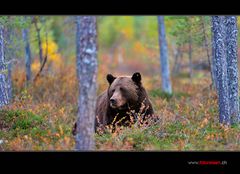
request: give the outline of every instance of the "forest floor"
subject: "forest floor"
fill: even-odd
[[[153,76],[142,74],[143,78],[143,84],[147,90],[159,120],[148,125],[137,127],[133,125],[132,127],[121,127],[114,133],[96,134],[96,146],[97,150],[134,150],[138,151],[147,150],[152,150],[167,151],[172,150],[176,151],[195,150],[199,151],[208,150],[212,151],[221,150],[240,150],[240,126],[226,127],[218,123],[217,97],[214,91],[210,89],[211,80],[208,72],[202,71],[195,71],[192,80],[184,73],[172,78],[173,95],[166,95],[161,90],[161,83],[159,75]],[[14,97],[12,103],[0,111],[0,151],[26,151],[49,150],[74,150],[74,146],[75,142],[71,132],[73,124],[76,118],[78,89],[75,74],[75,69],[72,65],[67,65],[54,75],[44,75],[33,84],[26,88],[24,84],[24,71],[20,69],[16,69],[13,73]],[[104,77],[105,71],[98,76],[99,83],[98,94],[107,87],[107,83]]]

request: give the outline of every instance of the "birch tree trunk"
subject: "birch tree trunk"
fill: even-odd
[[[0,27],[0,109],[3,106],[8,104],[9,102],[9,93],[8,86],[8,71],[7,66],[5,60],[4,49],[5,51],[4,40],[4,28],[1,24]]]
[[[5,42],[4,47],[4,59],[6,63],[7,69],[7,77],[8,95],[9,103],[11,102],[13,97],[12,91],[12,67],[14,59],[13,58],[15,55],[15,51],[13,47],[12,48],[13,43],[13,39],[15,36],[15,34],[12,27],[5,27],[4,30],[3,34]]]
[[[227,65],[228,80],[229,98],[229,104],[231,109],[230,110],[231,123],[237,123],[239,120],[239,105],[238,80],[238,60],[237,62],[238,57],[237,52],[238,48],[237,41],[237,36],[238,32],[237,25],[237,18],[234,16],[227,16],[225,17],[226,35],[226,45]]]
[[[228,83],[227,64],[225,48],[225,36],[226,36],[224,23],[225,17],[221,16],[212,16],[213,36],[214,54],[216,72],[218,95],[219,115],[219,117],[220,123],[229,124],[230,124],[230,117],[229,98]]]
[[[81,17],[76,17],[77,23],[77,42],[76,40],[77,46],[77,60],[78,58],[77,65],[78,69],[77,69],[79,81],[79,90],[78,109],[77,122],[76,143],[76,150],[95,150],[94,130],[95,118],[96,92],[96,88],[97,64],[97,40],[96,21],[96,17],[92,16],[83,16]]]
[[[162,90],[167,93],[171,94],[172,92],[171,82],[170,75],[169,65],[168,56],[168,52],[166,36],[165,30],[164,17],[162,16],[158,16],[158,20],[159,38],[160,56],[161,71],[162,83]]]
[[[25,60],[26,76],[26,80],[27,82],[26,81],[27,85],[31,79],[31,53],[29,41],[29,29],[23,29],[22,32],[23,39],[25,44]]]

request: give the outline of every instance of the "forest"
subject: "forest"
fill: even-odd
[[[238,16],[72,16],[36,15],[28,16],[0,16],[0,151],[69,151],[76,150],[119,151],[235,151],[240,149],[239,82],[238,84],[239,54],[238,44],[240,43]],[[154,111],[152,115],[143,119],[138,111],[130,110],[134,117],[129,116],[129,125],[115,123],[118,113],[110,123],[97,127],[98,106],[102,113],[104,102],[97,97],[107,90],[107,103],[116,101],[109,97],[114,84],[120,81],[118,77],[124,77],[128,83],[123,85],[125,92],[121,97],[128,105],[129,96],[133,95],[129,84],[133,84],[136,89],[143,87]],[[113,108],[114,104],[107,104],[106,113]]]

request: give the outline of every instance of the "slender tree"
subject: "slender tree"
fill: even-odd
[[[77,25],[76,41],[77,45],[77,68],[79,84],[79,89],[78,110],[77,121],[76,144],[76,150],[92,150],[95,148],[94,131],[95,117],[96,95],[96,91],[97,85],[96,87],[97,65],[97,40],[96,21],[96,17],[92,16],[84,16],[80,17],[76,17]]]
[[[171,82],[170,75],[169,65],[168,58],[168,52],[166,36],[165,30],[164,17],[162,16],[158,16],[158,20],[159,38],[160,56],[161,68],[162,86],[162,90],[167,93],[171,94],[172,92]]]
[[[27,85],[31,79],[31,51],[29,41],[29,30],[28,28],[24,28],[22,31],[22,34],[25,46],[25,63],[26,71],[26,75]]]
[[[237,123],[239,120],[239,103],[238,84],[238,61],[237,49],[238,51],[237,38],[238,31],[237,26],[237,20],[236,16],[226,16],[225,18],[226,38],[225,42],[226,44],[227,65],[228,82],[229,96],[229,103],[231,110],[230,108],[231,123]]]
[[[8,71],[8,77],[7,75],[8,83],[8,92],[9,102],[11,102],[13,97],[12,86],[12,62],[9,62],[7,67]]]
[[[35,82],[40,76],[43,70],[43,69],[45,66],[47,62],[48,56],[48,34],[47,29],[45,33],[46,43],[45,41],[46,45],[46,49],[45,52],[46,54],[45,55],[42,63],[39,70],[35,76],[33,80]]]
[[[211,65],[212,63],[211,69],[214,81],[213,79],[213,86],[216,90],[217,92],[218,90],[218,84],[216,72],[216,62],[215,62],[216,60],[214,56],[215,56],[215,49],[214,38],[213,34],[214,34],[213,28],[214,29],[212,25],[211,30],[212,30],[211,34],[212,50],[212,54]]]
[[[217,83],[218,95],[219,115],[219,117],[220,123],[229,124],[230,124],[230,114],[229,95],[228,82],[227,65],[225,45],[225,37],[226,35],[224,22],[225,18],[224,16],[212,16],[212,26],[213,36],[214,54],[213,58],[215,59],[215,66]]]
[[[189,62],[189,74],[191,80],[193,75],[193,70],[192,55],[192,41],[191,30],[189,30],[188,47],[189,46],[188,52]]]
[[[177,74],[179,69],[178,70],[179,65],[180,61],[179,63],[179,58],[181,54],[180,47],[181,46],[177,46],[177,47],[176,49],[173,45],[174,51],[174,64],[172,69],[172,73],[173,75]]]
[[[76,65],[77,74],[77,78],[79,79],[80,69],[80,60],[81,60],[79,56],[81,55],[79,54],[78,53],[80,49],[80,44],[81,46],[80,41],[80,35],[81,37],[80,31],[81,33],[80,24],[81,18],[80,16],[76,16],[76,44],[77,56],[76,63],[77,67]]]
[[[8,82],[8,69],[7,64],[5,60],[4,49],[5,51],[4,40],[4,27],[1,23],[0,26],[0,107],[1,107],[8,104],[9,102],[9,92],[8,87],[9,89]]]
[[[13,47],[12,48],[13,42],[13,37],[15,37],[15,33],[14,32],[13,27],[9,26],[7,27],[5,26],[4,32],[3,34],[5,42],[4,47],[4,58],[7,65],[7,69],[8,69],[7,73],[7,77],[8,83],[7,82],[8,90],[8,94],[9,102],[11,102],[13,96],[12,91],[12,67],[14,59],[13,58],[15,55],[15,51]],[[10,17],[9,20],[10,21],[11,21]]]
[[[204,47],[206,51],[208,62],[210,69],[211,76],[212,82],[212,86],[215,86],[216,80],[213,73],[213,67],[210,56],[209,49],[209,43],[206,30],[206,26],[204,18],[204,16],[201,16],[200,21],[201,19],[201,24],[203,35]]]
[[[33,20],[32,20],[35,27],[37,33],[37,37],[39,49],[39,56],[40,64],[42,64],[43,60],[43,52],[42,47],[41,32],[40,34],[41,29],[38,25],[39,18],[35,17],[33,17]]]

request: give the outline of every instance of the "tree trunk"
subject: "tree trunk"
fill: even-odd
[[[97,40],[96,21],[96,17],[89,16],[76,17],[77,23],[77,30],[81,30],[77,32],[77,60],[78,58],[77,65],[78,69],[77,69],[79,81],[79,88],[78,111],[77,126],[76,143],[76,150],[94,150],[95,148],[94,132],[95,118],[96,93],[96,88],[97,88],[96,84],[97,70]]]
[[[226,34],[225,31],[224,18],[226,17],[220,16],[213,16],[212,18],[213,32],[213,37],[214,51],[214,55],[216,70],[217,85],[218,93],[219,116],[220,123],[226,124],[229,125],[230,123],[230,117],[229,98],[228,85],[227,64],[225,48],[225,38]]]
[[[170,75],[169,67],[168,56],[168,52],[166,36],[165,30],[164,17],[162,16],[158,16],[158,20],[159,38],[160,56],[161,69],[162,83],[162,90],[167,93],[171,94],[172,92],[171,82]]]
[[[238,48],[237,41],[237,36],[238,32],[237,25],[237,18],[234,16],[226,16],[225,18],[226,32],[226,45],[227,65],[228,80],[229,98],[229,104],[231,109],[230,110],[231,123],[237,123],[239,120],[239,107],[238,80],[238,57],[237,52]]]
[[[204,23],[204,18],[202,15],[201,19],[201,23],[203,32],[204,42],[204,46],[206,51],[208,62],[210,69],[211,76],[212,82],[212,86],[215,86],[213,71],[211,60],[209,51],[208,46],[209,48],[208,41],[206,32],[205,21]]]
[[[216,62],[215,62],[216,60],[214,56],[215,56],[215,48],[214,39],[213,32],[214,34],[213,30],[213,26],[212,24],[211,30],[212,30],[211,34],[212,48],[212,60],[211,58],[212,65],[211,67],[213,75],[213,80],[214,78],[213,82],[213,86],[216,90],[217,92],[218,90],[218,83],[216,75]]]
[[[3,34],[5,42],[4,47],[4,60],[5,60],[8,71],[7,76],[7,83],[9,103],[11,102],[13,96],[12,91],[12,64],[14,60],[13,58],[15,55],[16,54],[14,48],[12,47],[13,43],[13,37],[15,37],[15,32],[14,34],[13,28],[9,27],[5,27]]]
[[[174,60],[174,64],[172,70],[172,74],[175,75],[176,74],[176,70],[179,62],[180,51],[179,47],[180,49],[180,46],[175,47],[173,43]]]
[[[23,38],[25,45],[25,59],[26,75],[26,83],[28,84],[31,79],[31,53],[29,41],[29,29],[23,29],[22,32]]]
[[[43,58],[42,44],[40,32],[40,29],[37,24],[37,20],[35,20],[34,23],[37,34],[38,43],[39,49],[39,54],[40,66],[42,64]]]
[[[9,62],[8,65],[7,69],[8,67],[8,90],[9,102],[13,101],[12,100],[13,95],[12,92],[12,62]]]
[[[8,72],[7,65],[6,65],[4,52],[5,48],[4,43],[4,28],[1,24],[0,27],[0,109],[3,106],[8,104],[9,102],[9,92],[8,87],[9,89],[8,82]]]
[[[77,54],[76,63],[77,77],[79,80],[80,68],[80,60],[81,60],[79,52],[81,43],[80,39],[81,35],[81,31],[80,27],[81,21],[81,16],[76,16],[76,56]]]
[[[192,68],[193,70],[192,66],[193,68],[192,61],[192,37],[190,33],[189,38],[189,51],[188,49],[189,53],[188,51],[189,59],[189,75],[190,79],[192,79],[193,73],[193,72]]]
[[[181,46],[179,46],[179,60],[176,67],[176,73],[174,74],[178,74],[180,71],[181,64],[183,57],[183,51],[181,50]]]
[[[46,54],[44,58],[43,61],[43,62],[40,66],[40,68],[33,80],[35,83],[36,81],[40,76],[42,72],[44,67],[45,67],[48,57],[48,34],[47,29],[45,35],[46,33],[46,52],[45,50]]]

